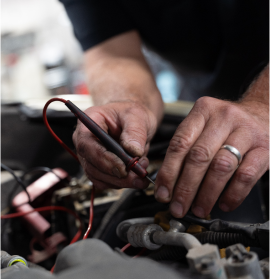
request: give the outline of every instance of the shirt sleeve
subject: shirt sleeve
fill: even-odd
[[[129,16],[122,4],[116,0],[60,0],[63,4],[72,23],[75,35],[82,47],[84,51],[114,36],[130,30],[135,29],[135,25]]]

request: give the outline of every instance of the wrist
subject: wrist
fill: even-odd
[[[268,123],[269,121],[269,106],[270,105],[266,104],[260,100],[259,100],[246,99],[239,102],[240,107],[247,112],[255,119],[257,119],[258,122],[263,123]]]
[[[160,122],[163,116],[164,106],[160,93],[152,76],[146,70],[142,70],[136,63],[131,69],[130,65],[119,65],[115,68],[107,67],[105,70],[102,66],[103,70],[99,69],[95,71],[91,68],[91,75],[88,75],[89,81],[89,88],[95,105],[105,105],[110,103],[127,102],[139,104],[148,109],[153,113],[157,120],[157,122]]]
[[[239,102],[247,103],[252,102],[259,103],[263,105],[269,105],[269,65],[267,65],[257,78],[255,78],[244,95],[243,96],[242,100]]]

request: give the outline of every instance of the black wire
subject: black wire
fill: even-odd
[[[31,200],[31,199],[26,187],[26,186],[21,179],[21,178],[16,175],[15,174],[12,169],[11,169],[5,165],[6,164],[1,163],[1,168],[7,171],[14,177],[17,182],[23,189],[26,193],[28,197],[29,201],[30,204]]]
[[[37,172],[41,171],[49,173],[50,172],[54,174],[61,182],[62,178],[57,175],[51,168],[47,167],[42,167],[42,166],[40,167],[36,167],[29,170],[25,172],[21,178],[24,182],[25,178],[25,176],[32,172]]]

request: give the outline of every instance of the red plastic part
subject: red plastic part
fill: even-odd
[[[148,172],[138,163],[139,159],[139,157],[134,157],[136,158],[131,159],[127,165],[126,169],[128,173],[129,170],[131,170],[135,173],[140,177],[143,178],[147,176],[148,174]]]

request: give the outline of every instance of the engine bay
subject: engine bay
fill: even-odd
[[[146,190],[138,190],[130,188],[117,190],[113,189],[95,190],[95,199],[90,200],[93,195],[93,184],[84,174],[79,164],[49,137],[41,139],[38,134],[46,132],[39,113],[34,114],[32,110],[22,105],[14,105],[11,110],[2,111],[3,130],[9,131],[2,134],[2,169],[1,198],[2,203],[1,214],[2,223],[1,236],[2,249],[1,256],[1,268],[2,278],[61,278],[128,278],[136,278],[140,276],[144,278],[219,278],[269,278],[269,224],[267,190],[269,186],[269,173],[265,174],[257,183],[241,206],[232,212],[222,212],[216,205],[207,219],[200,219],[189,212],[183,219],[174,218],[169,211],[169,205],[158,203],[154,196],[154,187],[151,182]],[[147,170],[150,178],[154,181],[167,149],[169,141],[178,125],[184,118],[184,114],[176,115],[172,112],[166,114],[151,144],[148,156],[150,164]],[[74,116],[51,111],[48,115],[48,119],[56,133],[61,136],[62,140],[71,146],[71,134],[76,121]],[[27,151],[23,150],[16,154],[8,147],[20,139],[16,133],[20,133],[22,142],[27,142]],[[85,240],[81,239],[89,224],[93,211],[91,231]],[[9,175],[8,179],[3,180],[3,174]],[[53,276],[49,271],[54,267]],[[38,133],[33,127],[39,127]],[[12,131],[8,128],[14,124]],[[33,145],[31,150],[28,143]]]

